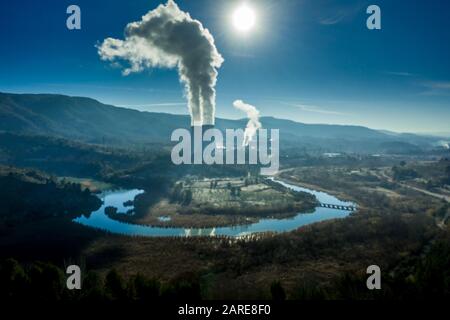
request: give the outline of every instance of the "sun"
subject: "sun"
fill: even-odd
[[[255,26],[256,16],[254,10],[247,5],[243,4],[233,12],[233,24],[236,29],[243,32],[246,32],[253,28],[254,24]]]

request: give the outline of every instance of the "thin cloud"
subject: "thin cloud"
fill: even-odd
[[[115,86],[97,85],[93,84],[75,83],[68,84],[58,83],[43,83],[42,85],[53,87],[60,87],[65,89],[82,88],[93,89],[106,90],[110,90],[116,92],[119,90],[122,91],[140,92],[147,93],[176,93],[180,92],[177,90],[154,88],[131,87],[127,86]]]
[[[421,94],[426,95],[449,95],[450,93],[450,81],[425,81],[419,84],[426,89],[426,90],[421,93]]]
[[[331,115],[348,116],[349,114],[333,110],[325,109],[322,108],[318,106],[302,104],[290,103],[281,103],[288,106],[297,108],[302,110],[302,111],[315,113]]]
[[[432,82],[425,84],[427,86],[433,89],[440,90],[450,90],[450,81],[448,82]]]
[[[403,77],[411,77],[415,75],[413,73],[397,71],[386,71],[383,73],[390,75],[398,76]]]
[[[330,13],[321,17],[318,22],[322,25],[328,26],[337,24],[346,20],[351,19],[359,13],[361,12],[364,7],[364,3],[358,3],[355,5],[335,8],[329,11]]]
[[[334,25],[342,21],[348,15],[343,11],[342,11],[332,16],[324,17],[319,20],[319,23],[323,25]]]

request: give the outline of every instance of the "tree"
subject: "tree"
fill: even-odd
[[[29,272],[30,281],[31,287],[31,291],[33,295],[36,299],[41,300],[52,301],[61,300],[65,289],[66,281],[65,274],[59,268],[52,264],[48,263],[37,262],[33,264]]]
[[[26,290],[27,286],[27,278],[25,273],[22,267],[16,260],[12,259],[8,259],[0,264],[0,296],[2,300],[5,299],[17,298],[24,294]]]
[[[188,301],[196,301],[202,299],[200,283],[197,275],[190,273],[186,273],[178,276],[169,283],[164,286],[161,290],[161,295],[163,299],[171,300]]]
[[[133,284],[134,290],[134,295],[137,300],[146,301],[150,301],[158,298],[160,293],[160,289],[161,285],[159,281],[155,280],[150,280],[146,278],[140,274],[139,274],[130,280]]]
[[[282,301],[286,299],[286,295],[284,289],[279,281],[276,281],[272,283],[270,289],[272,300],[278,301]]]
[[[82,289],[83,298],[89,301],[99,301],[103,299],[104,298],[103,287],[103,283],[102,279],[99,274],[93,271],[89,271],[86,275],[85,279],[83,280]]]
[[[109,299],[116,300],[122,300],[126,298],[126,291],[123,279],[122,278],[115,269],[112,269],[107,275],[105,281],[105,293]]]

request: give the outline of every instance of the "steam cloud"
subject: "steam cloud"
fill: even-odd
[[[442,140],[441,140],[437,142],[437,146],[439,146],[445,149],[450,149],[450,142]]]
[[[251,140],[252,141],[255,135],[257,130],[262,126],[259,120],[259,116],[260,114],[258,110],[254,106],[245,103],[241,100],[237,100],[233,102],[233,106],[238,109],[246,113],[249,120],[245,129],[244,133],[244,137],[243,146],[247,146]]]
[[[102,60],[113,61],[117,59],[123,59],[129,62],[129,67],[123,70],[123,74],[127,75],[133,72],[139,72],[147,68],[178,68],[180,80],[185,85],[192,125],[214,124],[215,114],[215,87],[218,74],[217,70],[221,65],[223,60],[214,43],[214,38],[207,29],[203,27],[200,21],[191,18],[190,14],[180,10],[177,4],[172,0],[168,0],[167,4],[162,4],[142,17],[140,21],[129,23],[125,29],[125,40],[106,38],[98,48],[98,52]]]

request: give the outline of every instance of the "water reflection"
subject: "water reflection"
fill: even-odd
[[[94,212],[88,217],[80,217],[73,220],[83,225],[108,231],[114,233],[133,236],[164,237],[175,236],[191,237],[192,236],[221,236],[240,237],[262,232],[284,232],[291,231],[303,226],[317,222],[331,219],[347,217],[351,212],[342,210],[328,208],[318,207],[311,213],[298,213],[295,217],[280,219],[274,219],[270,218],[262,219],[255,223],[244,225],[224,227],[206,228],[191,228],[159,227],[139,225],[126,223],[111,219],[104,213],[106,206],[113,206],[118,208],[118,212],[126,212],[134,209],[133,206],[125,206],[124,203],[132,199],[145,191],[137,189],[130,190],[119,190],[106,192],[100,195],[104,203],[101,208]],[[315,195],[320,202],[341,205],[355,206],[353,202],[342,201],[335,197],[324,192],[312,190],[300,187],[280,181],[273,180],[295,191],[304,191]],[[171,217],[160,217],[166,219]]]

